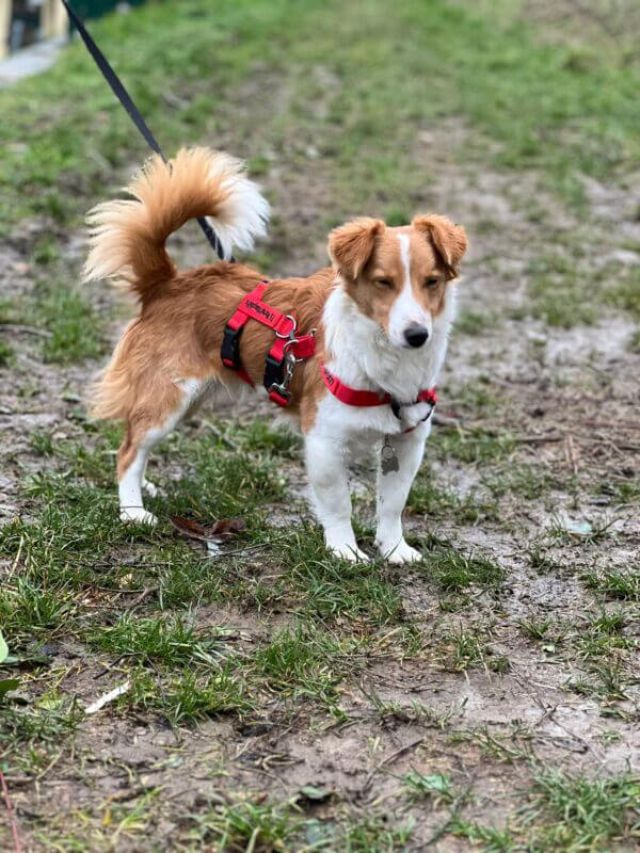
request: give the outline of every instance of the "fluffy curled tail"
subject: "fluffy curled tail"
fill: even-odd
[[[245,251],[251,249],[255,238],[265,234],[269,208],[257,185],[247,177],[242,162],[224,153],[201,147],[180,150],[168,166],[158,155],[152,156],[126,189],[132,199],[111,201],[97,205],[88,215],[90,231],[90,249],[83,273],[84,280],[118,276],[144,301],[156,287],[174,276],[177,270],[164,248],[167,238],[191,218],[208,217],[224,249],[225,257],[230,257],[233,245]]]

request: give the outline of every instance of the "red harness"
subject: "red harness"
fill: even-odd
[[[226,326],[221,351],[221,359],[225,366],[236,371],[241,379],[253,387],[253,382],[242,365],[240,354],[240,337],[243,329],[250,318],[274,330],[276,336],[267,356],[265,364],[264,385],[271,400],[282,407],[289,405],[291,394],[289,388],[295,365],[299,360],[310,358],[315,352],[315,337],[313,333],[296,337],[297,322],[292,315],[284,315],[262,301],[262,297],[270,282],[264,281],[243,298]]]
[[[235,371],[242,380],[254,387],[254,383],[242,365],[240,353],[240,338],[245,325],[252,319],[272,329],[276,336],[265,361],[264,385],[271,400],[284,408],[291,402],[290,385],[296,363],[311,357],[315,354],[316,342],[314,333],[296,336],[297,323],[293,315],[284,315],[264,302],[262,298],[268,286],[269,281],[262,281],[255,289],[243,297],[236,310],[226,325],[221,350],[221,358],[224,365]],[[324,365],[320,365],[322,380],[329,391],[344,404],[357,407],[367,407],[390,405],[395,415],[399,416],[400,404],[388,393],[351,388],[334,376]],[[420,391],[416,402],[429,402],[434,407],[437,400],[435,388]]]

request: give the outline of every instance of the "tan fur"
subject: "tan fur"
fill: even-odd
[[[411,226],[390,229],[380,220],[362,218],[332,230],[329,240],[329,253],[344,281],[348,292],[364,314],[387,330],[393,303],[402,289],[405,275],[396,233],[406,233],[410,239],[411,273],[412,287],[415,298],[436,317],[443,310],[446,283],[456,277],[458,265],[467,247],[466,235],[463,228],[455,225],[446,217],[430,214],[415,217]],[[426,284],[431,277],[438,277],[437,284]]]
[[[216,380],[228,384],[239,382],[235,374],[223,366],[219,354],[225,325],[243,296],[252,290],[262,278],[257,271],[245,265],[221,262],[179,274],[164,285],[161,296],[143,305],[140,316],[127,327],[101,379],[93,389],[90,411],[94,417],[142,422],[149,428],[161,424],[176,407],[180,396],[176,382],[187,379]],[[297,319],[300,332],[306,333],[319,328],[322,308],[333,282],[333,271],[327,268],[306,279],[273,280],[269,288],[269,304],[285,313],[292,313]],[[273,332],[265,326],[250,322],[242,333],[241,350],[243,364],[256,384],[261,384],[265,357],[273,342]],[[292,387],[291,413],[297,413],[303,397],[303,386],[311,363],[307,362],[297,368]],[[318,349],[322,346],[321,329],[318,338]]]
[[[96,206],[87,217],[90,227],[90,251],[83,273],[85,280],[117,276],[133,289],[142,301],[157,295],[158,289],[174,276],[176,270],[165,249],[165,240],[191,218],[219,215],[229,195],[229,181],[243,172],[241,163],[228,155],[204,148],[182,149],[170,164],[165,164],[159,156],[151,157],[126,190],[132,199],[110,201]]]
[[[465,230],[462,226],[456,225],[446,217],[433,214],[415,216],[412,222],[413,228],[425,235],[430,241],[440,256],[445,265],[449,278],[455,278],[458,274],[458,266],[467,249],[468,243]]]

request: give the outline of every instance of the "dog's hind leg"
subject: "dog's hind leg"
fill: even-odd
[[[154,404],[150,404],[148,395],[129,415],[127,422],[127,432],[118,452],[118,464],[117,468],[119,487],[120,519],[124,522],[137,522],[152,525],[157,522],[157,517],[145,510],[142,497],[143,490],[152,496],[157,492],[156,487],[145,479],[145,470],[149,454],[155,445],[172,431],[199,396],[203,383],[198,380],[180,380],[170,384],[154,397]]]

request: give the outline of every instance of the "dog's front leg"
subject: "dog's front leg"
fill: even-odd
[[[385,437],[383,452],[389,454],[386,464],[381,456],[378,466],[378,486],[376,543],[383,557],[396,564],[415,561],[421,559],[421,553],[409,545],[404,538],[402,526],[402,514],[412,484],[420,465],[424,451],[425,442],[429,431],[429,425],[421,423],[413,431]]]
[[[324,538],[327,549],[337,556],[353,562],[369,560],[368,556],[358,548],[351,522],[351,499],[349,490],[347,462],[343,443],[335,439],[317,434],[309,433],[305,438],[305,448],[306,466],[316,515],[324,530]]]

